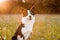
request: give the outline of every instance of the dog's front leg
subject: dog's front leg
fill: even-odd
[[[18,40],[23,40],[23,37],[20,37],[18,34],[17,39]]]

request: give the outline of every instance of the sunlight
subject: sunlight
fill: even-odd
[[[3,13],[8,12],[9,8],[10,10],[11,1],[9,0],[0,0],[0,11]]]
[[[6,1],[8,0],[0,0],[0,10],[5,9]]]
[[[6,0],[0,0],[0,4],[3,4],[5,1]]]
[[[0,6],[4,5],[7,0],[0,0]]]
[[[4,5],[7,1],[11,1],[9,0],[0,0],[0,6]]]

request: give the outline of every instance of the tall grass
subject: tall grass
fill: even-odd
[[[33,32],[31,36],[31,40],[60,40],[60,15],[40,15],[36,14],[35,16],[36,18],[35,23],[33,28]],[[6,36],[6,40],[11,40],[11,38],[14,34],[17,28],[20,24],[21,20],[21,15],[0,15],[0,40],[1,40],[1,36],[4,35],[2,36]]]

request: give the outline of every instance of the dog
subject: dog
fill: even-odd
[[[27,15],[25,17],[23,13],[21,25],[19,26],[14,35],[12,38],[12,40],[30,40],[30,36],[32,32],[34,21],[35,23],[35,17],[31,14],[30,10],[27,10]]]
[[[30,10],[27,10],[28,15],[24,17],[22,17],[22,22],[25,26],[26,27],[22,28],[22,33],[24,34],[25,40],[27,40],[30,36],[32,32],[34,21],[35,23],[35,17],[31,14]]]

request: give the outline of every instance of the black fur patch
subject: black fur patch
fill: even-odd
[[[24,24],[20,24],[22,25],[18,27],[13,37],[12,36],[12,40],[17,40],[17,36],[20,35],[21,38],[22,36],[24,40],[24,37],[21,31],[22,27],[24,27]]]

